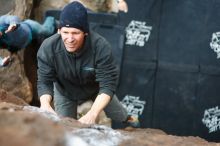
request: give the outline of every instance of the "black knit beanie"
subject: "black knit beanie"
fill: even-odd
[[[60,15],[60,28],[63,27],[71,27],[79,29],[86,33],[89,32],[89,27],[87,19],[87,9],[80,3],[76,1],[73,2],[65,6],[62,11]]]

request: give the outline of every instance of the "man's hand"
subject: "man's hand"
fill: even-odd
[[[5,32],[6,33],[10,32],[16,29],[17,25],[18,24],[10,24],[8,28]]]
[[[12,61],[11,56],[9,56],[5,57],[2,61],[2,65],[1,63],[2,66],[6,66]]]
[[[52,100],[52,97],[50,95],[44,94],[46,95],[42,95],[40,98],[40,104],[41,104],[40,108],[49,112],[54,113],[52,114],[57,114],[53,109],[50,104]]]
[[[84,124],[95,124],[96,122],[96,118],[97,120],[98,114],[96,113],[90,111],[92,110],[88,111],[85,115],[81,117],[78,121]]]
[[[107,105],[110,101],[111,97],[108,95],[104,93],[103,93],[99,95],[98,95],[95,100],[90,110],[82,117],[78,120],[80,122],[84,124],[95,124],[96,122],[96,120],[98,116],[101,112]]]

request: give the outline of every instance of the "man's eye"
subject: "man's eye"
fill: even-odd
[[[81,33],[79,32],[74,32],[73,34],[77,35]]]

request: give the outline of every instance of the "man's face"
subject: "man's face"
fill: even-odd
[[[80,30],[76,28],[62,27],[59,31],[59,32],[61,35],[61,37],[68,52],[72,52],[70,53],[76,52],[81,48],[84,42],[85,36],[86,34],[87,36],[87,34]]]

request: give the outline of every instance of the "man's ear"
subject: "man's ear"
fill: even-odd
[[[60,34],[60,29],[58,29],[57,33]]]

